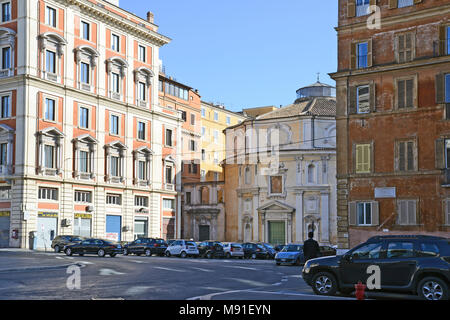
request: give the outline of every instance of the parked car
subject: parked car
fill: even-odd
[[[173,256],[179,256],[183,258],[190,256],[196,257],[199,256],[199,251],[195,242],[188,240],[174,240],[167,248],[165,251],[165,255],[168,257]]]
[[[274,259],[277,252],[276,251],[273,246],[267,243],[258,243],[260,244],[266,249],[270,256],[269,259]]]
[[[242,245],[238,243],[223,243],[223,248],[225,256],[225,257],[229,259],[234,257],[242,259],[244,258],[244,251]]]
[[[270,259],[271,255],[269,251],[261,244],[257,243],[253,243],[247,242],[242,245],[244,250],[244,257],[248,259],[250,258],[253,259],[258,259],[256,258],[265,259]]]
[[[204,241],[200,243],[198,247],[199,253],[201,257],[205,257],[209,259],[217,257],[221,257],[221,258],[225,256],[223,247],[222,242],[209,240],[210,241]]]
[[[170,239],[166,241],[167,245],[168,246],[169,246],[175,241],[177,240],[174,239]]]
[[[279,252],[277,253],[275,257],[276,265],[287,264],[296,265],[300,265],[304,263],[305,263],[304,258],[303,248],[303,244],[288,244]]]
[[[100,257],[103,257],[107,254],[111,256],[111,257],[115,257],[118,253],[122,253],[122,248],[120,244],[111,241],[100,239],[85,239],[79,243],[66,245],[64,248],[64,252],[69,256],[73,254],[79,254],[81,257],[85,254],[96,254]]]
[[[333,256],[337,254],[337,250],[335,248],[328,246],[320,246],[320,256]]]
[[[279,252],[283,250],[283,248],[287,245],[276,245],[274,248],[276,252]]]
[[[73,244],[78,243],[85,239],[84,237],[72,235],[59,235],[54,238],[51,245],[55,252],[59,252],[68,244]]]
[[[155,254],[162,256],[164,255],[167,248],[167,243],[163,239],[155,238],[140,238],[124,246],[123,251],[123,255],[134,254],[139,255],[144,254],[147,256],[151,256]]]
[[[369,265],[379,267],[381,279],[381,291],[406,292],[416,294],[426,300],[445,300],[449,299],[450,275],[450,239],[428,236],[414,235],[416,236],[376,236],[352,249],[345,254],[331,257],[324,257],[308,260],[305,264],[303,270],[303,278],[313,289],[317,295],[333,295],[338,291],[345,293],[352,292],[355,284],[359,281],[366,283],[368,278],[372,273],[368,272]]]

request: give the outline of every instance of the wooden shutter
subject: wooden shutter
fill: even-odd
[[[405,149],[405,142],[398,142],[398,170],[400,171],[404,171],[405,169],[405,160],[406,154]]]
[[[358,173],[362,172],[363,170],[363,146],[361,145],[356,145],[355,156],[355,172]]]
[[[347,7],[347,16],[348,18],[355,17],[356,15],[356,0],[348,0]]]
[[[349,89],[349,98],[348,113],[351,114],[356,114],[357,112],[357,87],[355,86],[350,86]]]
[[[351,46],[350,63],[350,69],[356,69],[357,65],[357,48],[358,44],[356,43],[352,43]]]
[[[377,0],[370,0],[369,4],[372,6],[373,5],[377,5]]]
[[[372,219],[371,224],[374,225],[379,225],[379,204],[377,201],[373,201],[372,203],[371,201]]]
[[[436,169],[444,169],[446,168],[445,159],[445,139],[437,139],[435,143],[435,159]]]
[[[411,225],[415,225],[417,220],[417,201],[415,200],[408,200],[407,203],[407,224]]]
[[[370,108],[371,112],[375,112],[376,110],[376,85],[375,83],[371,83],[369,87],[369,93],[370,97],[369,100],[370,104]]]
[[[439,55],[441,56],[446,54],[446,51],[447,25],[440,25],[439,28],[439,46],[438,44],[439,50]]]
[[[419,4],[423,2],[423,0],[414,0],[414,4]]]
[[[349,210],[349,225],[353,226],[356,225],[357,225],[357,203],[355,202],[351,202],[348,204]]]
[[[450,225],[450,200],[447,199],[445,202],[445,223],[446,225]]]
[[[372,55],[373,47],[373,42],[371,38],[369,41],[368,39],[367,45],[368,49],[367,50],[367,65],[368,67],[372,67],[373,65],[373,53]]]
[[[394,9],[398,7],[398,0],[389,0],[389,9]]]
[[[397,83],[397,107],[398,109],[402,109],[405,108],[406,103],[405,102],[405,95],[406,87],[405,80],[398,80]]]
[[[404,105],[408,108],[413,108],[414,106],[414,79],[407,79],[409,80],[405,80],[405,92],[406,94],[405,99],[406,105]]]
[[[413,171],[415,170],[414,147],[414,142],[412,141],[408,141],[410,142],[406,142],[407,161],[406,166],[407,164],[406,169],[409,171]]]
[[[445,78],[444,74],[441,73],[436,75],[435,85],[436,89],[436,103],[439,104],[444,103],[445,101]]]
[[[407,210],[406,201],[402,200],[399,200],[397,203],[397,224],[400,225],[406,225],[407,223]]]
[[[397,44],[398,42],[397,49],[398,63],[404,63],[405,61],[405,35],[399,35],[397,38]]]

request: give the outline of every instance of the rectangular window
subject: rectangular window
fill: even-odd
[[[82,38],[89,41],[90,39],[90,24],[86,22],[83,21],[81,22],[82,26]]]
[[[370,0],[357,0],[356,5],[356,16],[361,16],[368,15],[369,13]]]
[[[110,120],[110,133],[115,135],[119,135],[119,117],[115,115],[111,115]]]
[[[226,124],[229,125],[231,124],[231,119],[228,115],[226,118]]]
[[[202,149],[201,152],[201,157],[203,161],[206,160],[206,153],[205,149]]]
[[[190,143],[189,147],[190,151],[195,151],[196,149],[196,145],[195,140],[191,140],[189,141]]]
[[[9,94],[8,96],[2,96],[1,99],[1,118],[7,118],[11,117],[10,98]]]
[[[217,164],[219,163],[219,153],[215,151],[214,154],[214,163]]]
[[[406,33],[408,34],[403,34],[398,36],[397,41],[397,48],[398,62],[401,63],[412,61],[414,58],[414,34],[412,33]]]
[[[219,114],[216,112],[214,112],[214,121],[219,121]]]
[[[80,70],[81,74],[80,76],[80,80],[82,83],[89,84],[90,82],[90,68],[89,64],[82,62],[81,61]]]
[[[203,107],[201,110],[201,115],[203,118],[206,117],[206,111]]]
[[[446,29],[446,37],[445,41],[447,50],[447,55],[450,55],[450,26],[448,26],[444,29]]]
[[[359,202],[361,203],[357,203],[357,224],[360,225],[372,225],[372,203],[368,202]]]
[[[56,16],[56,9],[50,7],[46,7],[46,24],[51,26],[55,28],[56,28],[57,23]]]
[[[89,109],[84,107],[80,107],[80,111],[79,126],[83,128],[89,128]]]
[[[402,225],[416,225],[417,209],[417,201],[415,200],[398,200],[397,207],[397,224]]]
[[[371,171],[371,145],[369,144],[359,144],[361,145],[356,145],[355,156],[355,163],[356,167],[355,169],[356,173],[370,173]]]
[[[401,8],[414,5],[414,0],[398,0],[398,8]]]
[[[175,201],[172,199],[163,199],[163,208],[166,210],[174,210],[175,206],[174,207]]]
[[[92,203],[92,193],[88,191],[75,191],[75,202],[82,203]]]
[[[45,168],[48,168],[53,169],[54,167],[54,146],[46,145],[44,147],[44,162]]]
[[[187,112],[185,111],[181,111],[181,117],[184,122],[188,121],[187,120]]]
[[[11,48],[9,47],[6,47],[2,48],[2,68],[3,70],[12,68],[11,67]]]
[[[367,68],[368,66],[368,43],[366,42],[362,42],[364,43],[359,43],[357,46],[357,67],[360,68]]]
[[[186,192],[185,197],[185,204],[189,204],[187,205],[191,204],[191,192]]]
[[[138,122],[138,139],[143,140],[145,140],[145,123],[143,122]]]
[[[6,22],[11,20],[11,6],[10,2],[7,2],[2,4],[2,22]]]
[[[110,158],[110,175],[114,177],[119,177],[119,158],[120,157],[112,156]]]
[[[10,200],[12,198],[11,195],[12,194],[11,189],[10,187],[0,187],[0,200]]]
[[[414,141],[400,141],[402,142],[397,142],[397,154],[398,152],[397,163],[398,163],[397,167],[399,171],[414,171],[415,169],[415,145]]]
[[[446,139],[445,142],[445,167],[446,169],[450,169],[450,139]]]
[[[139,161],[138,164],[138,176],[139,180],[146,180],[146,162],[144,161]]]
[[[357,87],[357,113],[360,114],[369,113],[370,111],[370,86],[368,85],[363,85],[365,86],[361,86]]]
[[[120,75],[116,73],[112,73],[112,89],[114,93],[120,93]]]
[[[414,106],[414,79],[408,79],[404,80],[398,80],[397,83],[397,105],[398,109],[411,108],[415,107]]]
[[[54,74],[56,74],[56,56],[55,52],[47,50],[46,51],[46,72]]]
[[[450,103],[450,74],[446,74],[445,77],[445,101],[446,103]]]
[[[39,199],[50,200],[58,200],[58,189],[52,188],[48,188],[40,187],[38,193],[38,197]]]
[[[202,137],[204,137],[206,133],[206,128],[204,127],[201,128],[201,133]]]
[[[138,53],[138,57],[139,61],[144,62],[146,62],[146,47],[139,45]]]
[[[44,119],[47,120],[51,121],[55,121],[56,117],[55,116],[56,106],[55,106],[56,104],[55,100],[47,98],[45,100],[45,108]]]
[[[140,101],[146,101],[146,83],[141,82],[140,81],[138,85],[139,87],[139,97]]]
[[[121,195],[115,194],[107,194],[106,201],[107,204],[117,205],[121,205]]]
[[[166,129],[165,140],[166,147],[167,146],[172,146],[172,130],[168,129]]]
[[[148,203],[149,201],[148,197],[142,196],[135,196],[135,206],[140,207],[148,207]]]
[[[7,143],[4,143],[0,144],[0,165],[3,166],[7,165]]]
[[[195,114],[191,114],[191,125],[195,125]]]
[[[219,132],[216,130],[214,130],[213,133],[213,140],[215,144],[218,144],[219,138]]]
[[[120,50],[120,37],[118,35],[112,34],[112,42],[111,49],[117,52],[121,51]]]
[[[172,167],[170,166],[166,166],[165,175],[165,180],[167,184],[172,184]]]
[[[88,152],[84,151],[80,151],[79,156],[80,157],[79,162],[79,171],[83,173],[85,173],[89,172],[89,165]]]

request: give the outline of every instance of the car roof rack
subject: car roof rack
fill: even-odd
[[[446,240],[446,238],[442,237],[426,235],[386,235],[382,236],[374,236],[368,239],[368,241],[374,241],[388,239],[419,239],[438,240]]]

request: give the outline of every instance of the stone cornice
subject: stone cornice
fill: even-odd
[[[84,13],[92,16],[99,20],[100,20],[112,25],[136,36],[144,39],[160,47],[166,44],[170,43],[171,39],[156,32],[139,25],[138,23],[135,23],[108,10],[86,0],[59,0],[57,1],[67,6],[72,5],[76,6]]]

